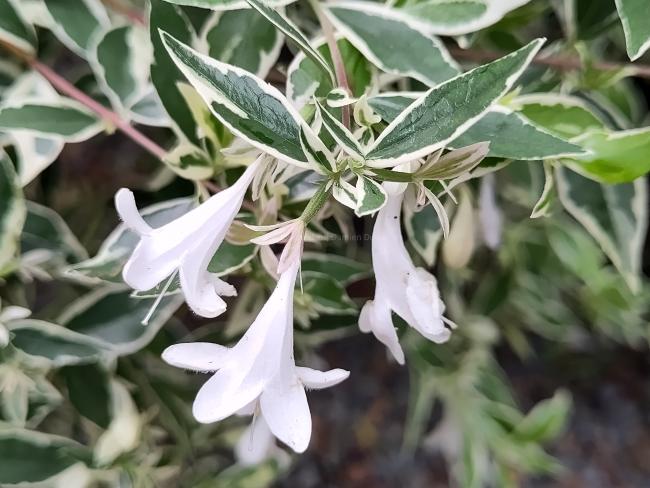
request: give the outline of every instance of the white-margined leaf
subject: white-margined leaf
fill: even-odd
[[[84,58],[87,57],[88,52],[97,38],[102,35],[102,32],[110,27],[110,20],[100,0],[43,0],[51,19],[51,29],[61,42],[74,52]]]
[[[226,11],[244,9],[249,6],[246,0],[164,0],[173,4],[209,9],[216,11]],[[265,3],[270,7],[276,8],[288,5],[296,1],[297,0],[265,0]]]
[[[313,307],[317,312],[325,314],[352,314],[357,313],[357,308],[348,295],[343,285],[328,274],[312,271],[304,271],[302,275],[303,289],[303,293],[310,296],[313,301]]]
[[[142,324],[155,300],[144,300],[131,297],[131,291],[107,288],[103,288],[89,293],[71,304],[57,321],[70,330],[90,337],[105,344],[109,354],[118,356],[127,355],[137,352],[151,342],[161,328],[171,317],[183,302],[184,298],[180,295],[165,296],[161,299],[146,326]]]
[[[30,319],[12,321],[9,327],[12,337],[11,341],[14,347],[29,355],[44,358],[55,367],[92,362],[99,360],[108,350],[108,346],[101,341],[83,334],[72,331],[65,327],[45,321]]]
[[[26,212],[23,194],[18,178],[13,165],[8,156],[0,149],[0,276],[4,267],[14,258],[22,227],[26,216]]]
[[[87,252],[71,231],[60,215],[50,208],[30,201],[26,202],[27,214],[20,238],[21,252],[24,256],[28,252],[45,250],[60,258],[61,263],[67,262],[71,263],[80,261],[88,258]]]
[[[379,167],[391,166],[418,158],[446,145],[458,137],[480,119],[495,103],[501,97],[511,89],[519,76],[531,61],[543,43],[543,39],[537,39],[517,51],[490,63],[474,69],[445,82],[429,90],[410,105],[381,133],[365,155],[370,164]]]
[[[171,58],[166,49],[159,34],[159,29],[163,30],[183,42],[190,44],[194,39],[195,33],[188,18],[180,7],[162,0],[150,0],[149,30],[153,51],[154,61],[150,69],[151,79],[164,108],[172,122],[172,127],[176,129],[180,136],[200,148],[200,144],[197,128],[193,115],[178,87],[178,83],[186,80]]]
[[[336,162],[332,153],[319,138],[312,133],[305,130],[302,125],[300,128],[300,140],[302,149],[313,169],[321,174],[329,174],[336,171]]]
[[[355,211],[356,215],[360,217],[372,214],[376,212],[384,206],[387,200],[387,194],[381,184],[371,179],[364,176],[359,176],[356,185],[356,194],[357,198]]]
[[[556,171],[556,181],[560,200],[565,208],[591,235],[599,244],[604,252],[617,268],[633,291],[639,291],[642,251],[648,223],[648,202],[646,182],[641,178],[633,182],[614,185],[603,185],[564,168],[558,167]]]
[[[343,5],[333,4],[326,9],[337,28],[363,55],[384,72],[411,77],[431,86],[456,76],[459,72],[459,68],[439,39],[423,31],[421,26],[415,24],[396,10],[387,8],[373,9],[371,12],[347,8]]]
[[[314,48],[305,36],[294,23],[285,16],[268,5],[257,0],[246,0],[250,6],[256,10],[297,45],[300,49],[308,57],[321,69],[328,75],[333,84],[336,79],[332,68],[319,52]]]
[[[287,70],[286,92],[287,97],[296,108],[300,109],[314,97],[321,99],[325,98],[335,88],[329,76],[324,73],[314,62],[300,51],[294,58]],[[372,79],[372,67],[361,53],[348,41],[342,37],[337,39],[337,45],[341,55],[350,87],[354,96],[362,96]],[[318,38],[311,43],[326,60],[331,61],[329,47],[323,38]]]
[[[182,142],[177,146],[166,154],[164,161],[173,171],[183,178],[191,180],[199,181],[211,178],[215,172],[215,167],[208,155],[196,147],[186,142]]]
[[[544,171],[545,181],[541,196],[536,203],[531,213],[530,217],[531,219],[549,216],[555,188],[555,176],[551,162],[544,162]]]
[[[308,166],[308,160],[303,151],[300,139],[300,129],[316,137],[301,117],[278,90],[245,70],[218,61],[201,54],[162,31],[161,35],[168,50],[177,65],[210,107],[215,116],[235,134],[243,138],[256,147],[284,161],[304,167]]]
[[[650,4],[645,0],[616,0],[616,5],[623,28],[626,42],[628,56],[634,61],[642,55],[650,48]]]
[[[457,148],[483,141],[490,141],[489,157],[499,157],[520,160],[531,160],[555,158],[565,155],[585,153],[584,149],[550,133],[546,127],[539,127],[517,113],[499,106],[494,106],[487,114],[460,136],[448,144],[449,147]],[[415,94],[391,93],[376,96],[369,99],[369,103],[382,117],[385,121],[390,122],[413,101]]]
[[[260,78],[264,79],[277,60],[285,37],[264,16],[252,9],[242,9],[223,12],[216,12],[204,26],[201,38],[204,45],[204,51],[211,57],[239,67],[254,74]]]
[[[2,468],[0,472],[0,484],[25,483],[31,483],[43,481],[58,474],[79,461],[90,462],[90,454],[86,447],[70,439],[29,430],[5,428],[0,433],[0,459],[2,459]]]
[[[323,125],[335,140],[341,147],[345,151],[350,155],[360,160],[363,160],[363,151],[358,141],[354,135],[337,119],[324,107],[318,102],[316,102],[319,112],[321,115]]]
[[[529,2],[529,0],[425,0],[418,2],[408,2],[399,10],[409,17],[422,24],[423,28],[434,34],[449,36],[458,36],[472,33],[490,26],[502,19],[507,13]]]
[[[435,262],[439,243],[443,237],[443,233],[439,218],[436,211],[432,205],[426,205],[418,211],[408,206],[404,206],[404,214],[403,219],[407,237],[409,242],[425,262],[429,266],[433,266]]]
[[[52,136],[59,137],[68,142],[82,142],[102,131],[103,125],[96,115],[74,100],[61,98],[55,101],[47,102],[37,99],[28,99],[13,101],[8,101],[0,105],[0,130],[12,131],[17,130],[37,136],[47,137]]]
[[[556,135],[569,140],[593,129],[603,129],[605,126],[603,122],[582,99],[574,96],[554,93],[535,93],[517,97],[511,104],[530,121]]]
[[[36,35],[33,27],[25,19],[21,12],[20,0],[0,0],[0,39],[28,53],[34,53],[37,44]]]
[[[153,59],[153,54],[146,30],[139,26],[122,26],[105,31],[94,48],[94,53],[91,57],[93,66],[101,86],[115,108],[123,112],[131,107],[144,96],[148,88],[150,66]]]

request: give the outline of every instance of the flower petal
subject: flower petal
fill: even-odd
[[[138,210],[133,193],[129,190],[125,188],[121,188],[116,194],[114,199],[116,209],[120,217],[128,228],[140,235],[147,235],[152,232],[153,229],[145,222]]]
[[[372,332],[378,340],[386,346],[400,365],[404,364],[405,360],[403,351],[400,345],[396,331],[392,321],[391,311],[387,304],[385,299],[381,299],[376,295],[375,300],[368,301],[362,308],[359,318],[359,327],[362,332]]]
[[[193,415],[199,423],[210,423],[219,421],[232,415],[259,397],[265,385],[265,381],[249,382],[242,384],[241,377],[235,374],[232,367],[221,369],[206,382],[199,391],[193,405]]]
[[[293,378],[287,378],[283,375],[278,375],[275,380],[265,389],[260,398],[261,413],[268,424],[271,431],[276,437],[298,453],[304,452],[309,444],[312,428],[311,416],[304,388],[294,372]]]
[[[300,380],[307,389],[322,389],[337,385],[349,377],[350,372],[339,368],[333,369],[325,372],[305,367],[296,367],[296,371]]]
[[[196,342],[192,343],[181,343],[170,346],[163,351],[162,355],[162,359],[170,365],[186,369],[203,372],[212,372],[216,371],[222,366],[225,356],[229,349],[218,344],[202,342]]]
[[[275,442],[272,434],[267,424],[262,416],[257,416],[243,433],[235,446],[234,452],[238,463],[243,466],[253,466],[259,464],[267,459],[275,446]]]
[[[168,252],[160,253],[156,247],[155,235],[143,236],[133,253],[126,263],[123,269],[122,276],[125,282],[135,290],[144,291],[150,290],[172,274],[177,269],[180,262],[182,250],[172,250]]]
[[[416,268],[414,272],[409,274],[406,287],[406,298],[412,315],[415,320],[408,324],[413,327],[425,337],[434,342],[439,343],[445,342],[449,339],[451,332],[444,325],[442,318],[442,314],[444,310],[444,304],[441,302],[436,280],[432,275],[422,268]]]

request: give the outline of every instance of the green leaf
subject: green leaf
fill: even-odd
[[[620,183],[632,181],[650,172],[650,128],[642,128],[616,132],[609,132],[601,130],[589,132],[573,139],[586,149],[590,150],[591,154],[571,158],[567,163],[573,168],[581,173],[607,183]]]
[[[514,435],[518,440],[529,442],[542,442],[551,440],[557,436],[563,428],[567,420],[571,405],[571,398],[567,392],[560,391],[551,398],[540,402],[534,407],[516,427]]]
[[[495,107],[462,135],[450,143],[448,147],[457,148],[467,146],[483,141],[489,141],[491,146],[487,157],[495,157],[519,160],[534,160],[556,158],[584,154],[584,149],[579,145],[573,144],[557,137],[536,126],[517,113]]]
[[[425,32],[436,35],[455,36],[463,35],[478,31],[494,24],[503,18],[508,12],[529,2],[531,0],[423,0],[398,2],[402,7],[395,10],[372,2],[356,1],[336,1],[333,5],[374,15],[379,15],[388,10],[392,11],[388,15],[401,18]]]
[[[540,48],[544,40],[538,39],[517,51],[486,65],[474,69],[433,88],[417,99],[391,123],[379,136],[367,152],[366,157],[373,166],[390,166],[422,157],[454,140],[480,119],[492,106],[501,97],[511,89],[517,79]]]
[[[324,107],[317,101],[316,103],[324,126],[338,144],[350,155],[360,160],[363,160],[363,150],[355,136],[336,118]]]
[[[100,0],[43,0],[52,21],[51,29],[63,44],[82,57],[86,57],[87,53],[91,48],[94,40],[102,31],[110,26],[110,20]]]
[[[51,362],[55,368],[67,365],[85,363],[97,361],[107,350],[103,343],[85,335],[77,333],[59,325],[39,320],[29,319],[10,322],[10,330],[13,336],[12,343],[15,347],[30,355],[45,358]]]
[[[0,483],[30,483],[42,481],[54,476],[76,463],[89,459],[89,454],[85,447],[69,439],[37,432],[17,429],[3,429],[0,433],[0,459],[2,459],[2,468],[0,472]]]
[[[336,162],[333,154],[321,140],[305,130],[303,126],[300,129],[300,140],[303,151],[313,169],[320,174],[328,175],[336,171]]]
[[[517,110],[528,119],[537,125],[560,137],[570,139],[580,135],[592,129],[604,129],[604,123],[594,114],[583,100],[573,96],[550,93],[537,93],[518,97],[513,103]]]
[[[545,162],[544,165],[544,169],[545,181],[541,196],[536,203],[531,213],[530,217],[531,219],[550,216],[550,209],[553,199],[555,184],[554,172],[551,163]]]
[[[84,106],[72,100],[62,99],[55,102],[31,101],[27,100],[11,101],[0,106],[0,130],[16,130],[29,131],[34,134],[44,136],[59,136],[70,142],[81,142],[92,137],[102,130],[102,125],[95,115],[87,110]]]
[[[92,258],[74,265],[68,268],[69,273],[116,283],[122,283],[121,270],[138,243],[139,237],[127,228],[124,224],[120,224],[112,231],[102,244],[96,255]],[[191,198],[181,198],[155,204],[142,209],[141,214],[145,221],[154,228],[159,227],[185,214],[194,207],[195,201]]]
[[[360,175],[357,180],[356,188],[357,198],[355,213],[360,217],[374,213],[383,207],[387,200],[387,194],[381,184],[369,178]]]
[[[303,152],[300,139],[300,128],[308,133],[312,131],[279,91],[253,75],[239,68],[215,60],[200,54],[186,45],[178,41],[163,31],[161,35],[170,54],[180,69],[210,107],[214,115],[233,132],[260,149],[284,161],[308,168],[308,160]]]
[[[224,12],[215,14],[204,29],[203,35],[207,48],[207,55],[223,62],[237,66],[254,74],[258,77],[264,79],[277,60],[285,37],[263,16],[251,8]]]
[[[20,0],[0,0],[0,12],[3,12],[0,16],[0,39],[30,54],[34,54],[37,44],[36,36],[32,26],[26,22],[21,13],[20,8]]]
[[[391,9],[377,9],[373,12],[361,11],[334,5],[326,9],[338,30],[368,59],[380,69],[388,73],[411,77],[431,86],[456,76],[459,72],[459,68],[439,39],[423,31],[421,26],[415,25],[396,11]]]
[[[120,356],[134,353],[145,347],[156,335],[160,329],[164,325],[183,302],[183,296],[175,295],[163,297],[146,326],[141,323],[147,315],[154,301],[131,298],[130,291],[102,289],[90,293],[72,303],[59,319],[59,322],[69,329],[104,343],[110,353]]]
[[[556,181],[560,200],[565,208],[587,231],[595,239],[626,281],[631,290],[637,292],[640,287],[640,275],[643,246],[647,228],[648,201],[646,183],[642,178],[633,182],[615,185],[603,185],[561,167],[556,169]]]
[[[539,127],[517,113],[496,105],[482,118],[461,135],[449,143],[447,147],[458,148],[485,141],[490,141],[488,157],[496,157],[521,160],[533,160],[555,158],[567,155],[576,155],[586,152],[582,148],[550,133],[550,129]],[[413,100],[413,96],[408,94],[389,93],[370,98],[369,102],[372,108],[385,120],[390,122],[396,118],[402,110],[406,109]]]
[[[54,211],[48,207],[43,206],[33,202],[27,202],[27,214],[20,239],[22,253],[38,250],[47,250],[60,255],[65,261],[76,262],[87,258],[87,252],[71,231],[64,220]]]
[[[224,240],[208,265],[208,271],[214,273],[218,276],[225,276],[243,267],[252,260],[256,252],[256,246],[252,244],[242,245],[236,245]]]
[[[650,4],[644,0],[616,0],[616,5],[623,27],[626,43],[628,56],[633,61],[637,59],[647,51],[650,46]]]
[[[123,110],[132,106],[143,97],[148,87],[150,66],[152,62],[152,56],[147,32],[142,27],[134,26],[123,26],[106,31],[97,44],[92,64],[101,86],[115,108]]]
[[[23,194],[15,171],[12,162],[4,152],[0,149],[0,276],[3,269],[14,257],[16,252],[21,230],[26,216],[26,212]]]
[[[150,37],[153,48],[154,62],[151,66],[151,79],[154,86],[166,111],[177,129],[189,142],[200,147],[196,124],[192,114],[185,100],[178,87],[178,83],[184,81],[184,77],[169,55],[159,35],[159,29],[166,31],[182,42],[191,43],[195,35],[193,28],[181,8],[161,0],[150,0],[151,7],[149,19]]]
[[[248,3],[244,0],[164,0],[170,3],[180,5],[203,8],[218,11],[230,11],[248,8]],[[297,0],[265,0],[265,4],[271,7],[281,7],[292,3]]]
[[[207,154],[193,145],[182,141],[178,146],[165,155],[164,162],[177,174],[183,178],[191,180],[199,181],[211,178],[214,174],[215,170],[215,166],[212,162]]]
[[[353,301],[351,300],[342,284],[337,281],[331,276],[327,274],[311,271],[306,271],[302,273],[303,285],[303,292],[308,295],[313,299],[314,307],[318,313],[333,314],[339,314],[356,313],[357,309]]]
[[[287,97],[298,110],[314,97],[324,99],[335,87],[329,77],[309,58],[300,51],[294,58],[288,68],[286,87]],[[345,69],[347,79],[354,96],[361,96],[371,82],[372,76],[371,67],[364,57],[348,40],[342,38],[337,40],[337,44]],[[329,47],[323,39],[317,39],[311,43],[328,62],[332,62]]]
[[[80,414],[91,420],[104,429],[108,428],[111,419],[110,406],[109,375],[100,365],[91,364],[79,366],[67,366],[59,371],[65,380],[70,401]]]
[[[354,282],[369,275],[372,272],[369,266],[356,260],[333,254],[328,254],[312,252],[305,252],[302,257],[301,264],[301,268],[302,272],[309,271],[319,272],[330,276],[340,283],[346,286],[350,283]]]
[[[246,0],[250,6],[256,10],[297,45],[300,49],[308,57],[329,77],[332,83],[335,83],[336,78],[331,67],[318,51],[314,48],[304,34],[299,30],[297,26],[286,17],[269,6],[257,0]]]

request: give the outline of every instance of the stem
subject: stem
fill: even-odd
[[[0,41],[0,46],[4,48],[11,53],[26,63],[45,78],[60,92],[77,101],[97,114],[103,119],[119,130],[143,148],[153,155],[161,160],[165,158],[167,152],[153,141],[133,127],[116,113],[100,104],[77,88],[72,84],[45,65],[30,55],[10,44]]]
[[[323,34],[327,42],[334,67],[336,79],[339,87],[345,90],[348,95],[351,95],[351,89],[347,77],[343,60],[337,42],[333,26],[323,11],[318,0],[309,0],[310,3],[317,17],[323,31]],[[351,120],[350,115],[350,109],[349,105],[344,105],[342,109],[341,119],[344,126],[349,129]]]
[[[331,180],[323,182],[306,206],[299,218],[307,225],[316,215],[328,200],[333,186]]]
[[[578,57],[558,56],[540,56],[533,59],[532,64],[547,66],[562,71],[572,71],[582,69],[583,65],[582,61]],[[448,47],[450,54],[455,58],[479,63],[493,61],[503,56],[503,54],[491,51],[475,50],[465,50],[453,47]],[[613,70],[628,69],[635,76],[646,79],[650,79],[650,66],[646,65],[639,65],[628,63],[622,63],[602,61],[593,63],[593,67],[599,70]]]

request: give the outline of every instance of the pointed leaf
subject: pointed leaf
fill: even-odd
[[[5,265],[14,258],[17,249],[17,245],[26,214],[24,199],[22,191],[15,170],[11,161],[4,152],[0,149],[0,276]]]
[[[3,12],[0,16],[0,39],[30,54],[34,53],[37,43],[36,36],[33,27],[25,21],[20,11],[20,0],[0,0],[0,12]]]
[[[415,24],[395,10],[386,8],[361,11],[334,4],[326,10],[339,31],[368,59],[380,69],[388,73],[411,77],[431,86],[456,76],[459,72],[457,65],[439,39],[423,31],[421,26]]]
[[[530,62],[540,48],[544,40],[538,39],[515,52],[486,65],[474,69],[433,88],[417,99],[404,111],[382,132],[365,156],[374,166],[390,166],[426,155],[454,140],[480,119],[500,97],[510,90],[519,76]]]
[[[110,26],[110,20],[100,0],[44,0],[45,6],[53,22],[52,29],[56,36],[70,49],[82,57],[86,57],[96,37],[100,36],[102,31]]]
[[[356,186],[357,194],[357,198],[355,214],[360,217],[374,213],[383,207],[387,200],[387,195],[382,185],[371,179],[363,176],[359,176]]]
[[[650,4],[644,0],[616,0],[616,5],[623,27],[627,48],[628,57],[633,61],[645,53],[650,47]]]
[[[287,162],[305,167],[308,161],[302,149],[300,138],[300,126],[307,132],[311,131],[297,113],[278,90],[251,74],[241,69],[215,60],[200,54],[163,31],[161,35],[168,50],[177,65],[210,107],[213,113],[233,132],[260,149]]]
[[[322,118],[323,125],[335,140],[349,155],[361,160],[363,159],[363,151],[359,143],[354,135],[337,119],[324,107],[317,101],[317,106]]]

